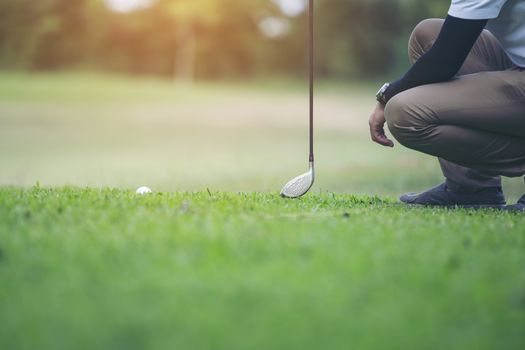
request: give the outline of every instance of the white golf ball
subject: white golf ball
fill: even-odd
[[[150,193],[152,193],[152,190],[149,188],[145,186],[141,186],[143,187],[139,187],[136,191],[136,193],[142,195]]]

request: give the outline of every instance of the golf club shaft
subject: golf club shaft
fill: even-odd
[[[314,112],[313,108],[314,96],[314,3],[313,5],[314,0],[309,0],[309,140],[310,146],[309,161],[312,162],[314,161],[313,136],[313,116]]]

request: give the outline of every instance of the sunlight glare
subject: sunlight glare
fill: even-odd
[[[307,4],[307,0],[273,0],[279,7],[284,14],[290,17],[294,17],[297,16],[303,12],[306,8]]]
[[[112,10],[116,12],[130,12],[141,9],[146,8],[152,4],[153,0],[105,0],[108,7]]]

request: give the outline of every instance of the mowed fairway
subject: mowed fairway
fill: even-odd
[[[367,140],[367,118],[373,103],[374,84],[320,83],[316,103],[317,180],[313,192],[298,200],[283,200],[277,192],[287,180],[307,170],[307,85],[292,82],[226,83],[200,83],[191,88],[164,81],[82,74],[31,75],[2,73],[0,77],[0,349],[167,349],[202,350],[435,349],[525,349],[525,215],[500,212],[407,208],[396,203],[395,195],[408,190],[419,190],[442,180],[436,160],[399,147],[384,149]],[[511,201],[525,192],[522,179],[505,180],[505,191]],[[144,184],[153,188],[154,194],[139,196],[133,191]]]
[[[25,190],[6,188],[0,190],[0,348],[5,349],[299,349],[522,349],[525,344],[525,236],[523,216],[483,211],[476,212],[421,209],[410,210],[380,198],[330,194],[312,195],[296,201],[284,201],[273,194],[181,193],[140,196],[128,191],[34,188]]]

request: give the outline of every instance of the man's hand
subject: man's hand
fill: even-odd
[[[385,135],[384,127],[385,121],[386,123],[384,112],[384,107],[382,104],[378,103],[375,109],[372,113],[369,120],[371,139],[375,142],[381,145],[389,147],[393,147],[394,143]]]

